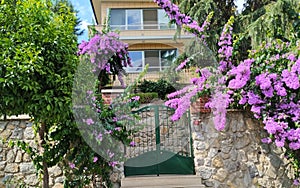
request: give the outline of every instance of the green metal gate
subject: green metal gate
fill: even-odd
[[[129,129],[136,131],[131,138],[135,144],[126,149],[126,155],[128,159],[124,164],[124,170],[125,176],[142,175],[176,174],[194,174],[194,168],[190,121],[190,116],[188,112],[177,122],[173,122],[169,119],[174,112],[174,110],[168,107],[160,105],[155,105],[151,106],[147,106],[133,112],[141,118],[136,121],[134,125],[130,125]]]

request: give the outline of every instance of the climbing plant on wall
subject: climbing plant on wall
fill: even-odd
[[[224,130],[226,123],[226,109],[233,107],[251,111],[255,117],[264,123],[264,128],[270,136],[261,140],[265,143],[270,143],[275,142],[276,147],[283,147],[287,148],[287,157],[292,158],[291,162],[295,170],[294,172],[295,184],[299,184],[299,164],[300,136],[299,132],[300,108],[300,62],[299,39],[297,32],[293,34],[279,32],[282,25],[273,28],[273,31],[282,36],[280,38],[274,33],[263,32],[260,36],[269,36],[269,42],[263,42],[257,47],[248,54],[249,57],[239,60],[235,59],[234,54],[239,52],[238,41],[232,39],[234,23],[234,19],[232,16],[222,30],[218,44],[219,48],[217,55],[219,63],[218,67],[207,67],[197,70],[199,76],[191,79],[191,85],[168,95],[169,100],[166,105],[176,109],[172,119],[175,121],[179,119],[186,110],[190,107],[191,99],[206,90],[210,90],[211,100],[205,105],[213,110],[215,126],[217,130]],[[172,4],[169,0],[155,0],[158,4],[168,12],[171,19],[178,20],[185,17],[178,9],[177,5]],[[275,9],[294,1],[278,1],[272,5]],[[189,57],[179,65],[177,71],[183,68],[189,63]],[[298,24],[295,20],[297,20],[299,15],[295,15],[290,18],[293,24]],[[185,27],[190,27],[190,24],[177,22]],[[294,26],[290,26],[289,32],[295,31]],[[256,21],[250,24],[251,27],[256,24]],[[268,12],[263,16],[267,17],[270,12]],[[294,6],[291,10],[293,15]],[[290,36],[284,37],[285,33]],[[281,18],[288,19],[286,16]]]

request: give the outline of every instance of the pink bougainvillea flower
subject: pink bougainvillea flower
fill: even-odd
[[[93,160],[94,163],[98,161],[98,157],[94,157]]]
[[[69,166],[72,170],[73,169],[75,168],[75,164],[70,162],[69,161]]]
[[[300,183],[298,179],[295,179],[293,182],[293,184],[297,186],[300,185]]]
[[[84,120],[86,119],[82,120],[88,125],[90,125],[94,124],[94,123],[93,119],[89,118],[88,119]]]
[[[112,161],[108,163],[110,165],[108,166],[114,167],[119,164],[117,161]]]
[[[117,122],[118,120],[118,118],[117,117],[113,117],[112,121],[113,119],[113,122]]]
[[[140,97],[141,96],[135,96],[131,98],[133,101],[139,101]]]
[[[129,145],[132,147],[136,146],[136,143],[133,141],[131,141]]]
[[[264,138],[260,140],[264,143],[267,143],[268,144],[272,142],[271,138]]]
[[[107,150],[107,154],[109,158],[113,158],[115,154],[109,150]]]

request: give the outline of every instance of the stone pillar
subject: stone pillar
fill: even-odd
[[[192,116],[192,130],[195,168],[196,174],[201,178],[203,183],[206,187],[223,188],[252,188],[256,187],[271,188],[288,188],[293,187],[292,182],[289,178],[292,178],[292,170],[288,164],[288,160],[284,157],[284,151],[273,145],[263,144],[260,139],[267,136],[262,124],[258,121],[252,118],[251,114],[241,111],[228,111],[227,116],[227,121],[225,130],[220,132],[214,128],[213,117],[211,113]]]
[[[199,115],[201,113],[210,113],[211,111],[210,109],[205,107],[205,104],[209,101],[209,97],[200,97],[194,101],[191,105],[190,109],[190,113],[194,115]]]

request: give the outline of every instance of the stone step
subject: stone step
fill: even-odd
[[[203,185],[168,185],[152,186],[146,186],[140,185],[142,186],[131,187],[133,186],[127,186],[125,187],[121,186],[121,188],[207,188]]]
[[[161,175],[159,176],[141,176],[127,177],[122,179],[121,182],[121,188],[139,188],[143,187],[150,188],[204,188],[205,186],[201,184],[201,179],[199,176],[193,175]]]

